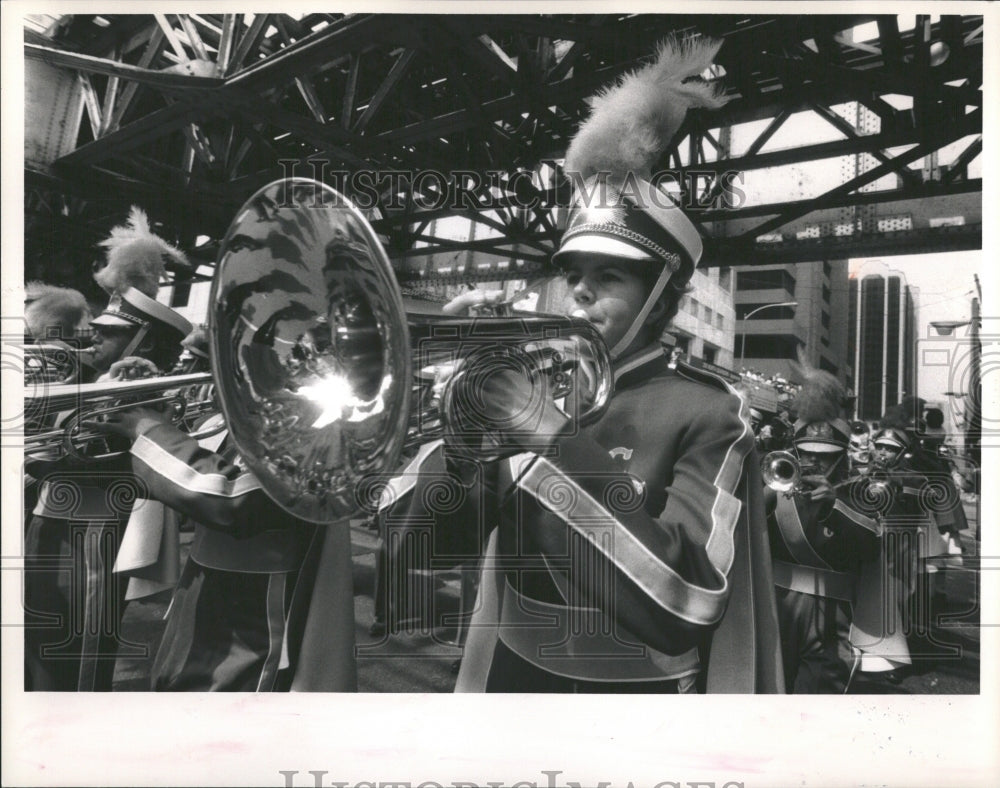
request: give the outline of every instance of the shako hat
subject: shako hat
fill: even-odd
[[[133,286],[121,292],[113,295],[104,311],[90,322],[94,326],[112,326],[137,328],[141,334],[153,332],[167,340],[173,340],[179,343],[193,330],[191,323],[174,310],[146,295]]]
[[[555,265],[565,266],[574,253],[599,254],[658,267],[660,275],[626,335],[610,350],[614,358],[630,345],[670,279],[679,285],[688,282],[702,255],[703,243],[696,227],[666,192],[657,186],[651,170],[681,126],[690,107],[720,108],[726,101],[716,85],[699,77],[710,65],[723,42],[705,37],[668,38],[662,42],[654,59],[647,65],[626,75],[588,100],[591,112],[567,148],[564,170],[574,184],[574,197],[560,246],[552,258]]]

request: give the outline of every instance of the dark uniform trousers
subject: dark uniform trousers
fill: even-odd
[[[124,530],[139,490],[124,458],[84,465],[67,460],[29,463],[29,473],[41,480],[39,496],[25,530],[24,555],[25,689],[45,691],[111,691],[118,649],[124,648],[132,655],[141,655],[144,646],[125,643],[120,633],[127,582],[113,571]]]

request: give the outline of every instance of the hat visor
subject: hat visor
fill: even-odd
[[[90,321],[90,325],[95,326],[107,326],[130,327],[136,327],[136,323],[107,313],[103,313]]]
[[[796,442],[795,445],[798,450],[813,453],[834,453],[843,451],[846,447],[834,443],[818,441],[808,440]]]
[[[906,447],[899,443],[884,441],[878,441],[871,444],[874,448],[888,450],[895,452],[896,451],[900,451]]]
[[[558,263],[561,257],[571,252],[611,256],[631,260],[652,262],[657,259],[644,250],[615,238],[599,234],[582,232],[566,240],[553,256],[553,260]]]

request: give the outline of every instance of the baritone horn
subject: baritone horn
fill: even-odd
[[[210,297],[208,333],[213,376],[231,439],[267,494],[283,509],[304,520],[322,525],[346,519],[368,504],[359,494],[366,480],[395,471],[402,450],[443,434],[448,427],[434,383],[439,370],[491,362],[489,347],[503,347],[514,363],[549,364],[558,394],[566,401],[566,375],[589,393],[575,398],[580,407],[570,414],[584,424],[604,411],[611,394],[610,358],[600,335],[588,324],[557,317],[454,319],[410,322],[387,254],[363,214],[338,192],[316,181],[294,178],[274,182],[252,195],[232,223],[222,243]]]

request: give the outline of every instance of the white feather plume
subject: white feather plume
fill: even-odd
[[[723,41],[704,37],[679,39],[670,36],[660,44],[655,60],[648,65],[626,75],[588,100],[592,112],[575,136],[566,153],[565,170],[586,178],[596,173],[607,172],[621,177],[630,172],[647,179],[653,165],[662,154],[683,122],[688,109],[696,107],[718,108],[727,102],[718,85],[696,78],[711,65]]]
[[[107,265],[93,276],[95,280],[108,293],[122,292],[130,287],[135,287],[150,297],[155,298],[160,282],[164,275],[167,262],[179,266],[187,266],[188,262],[184,253],[151,231],[147,215],[140,207],[133,206],[126,224],[114,227],[108,238],[99,243],[107,250]]]

